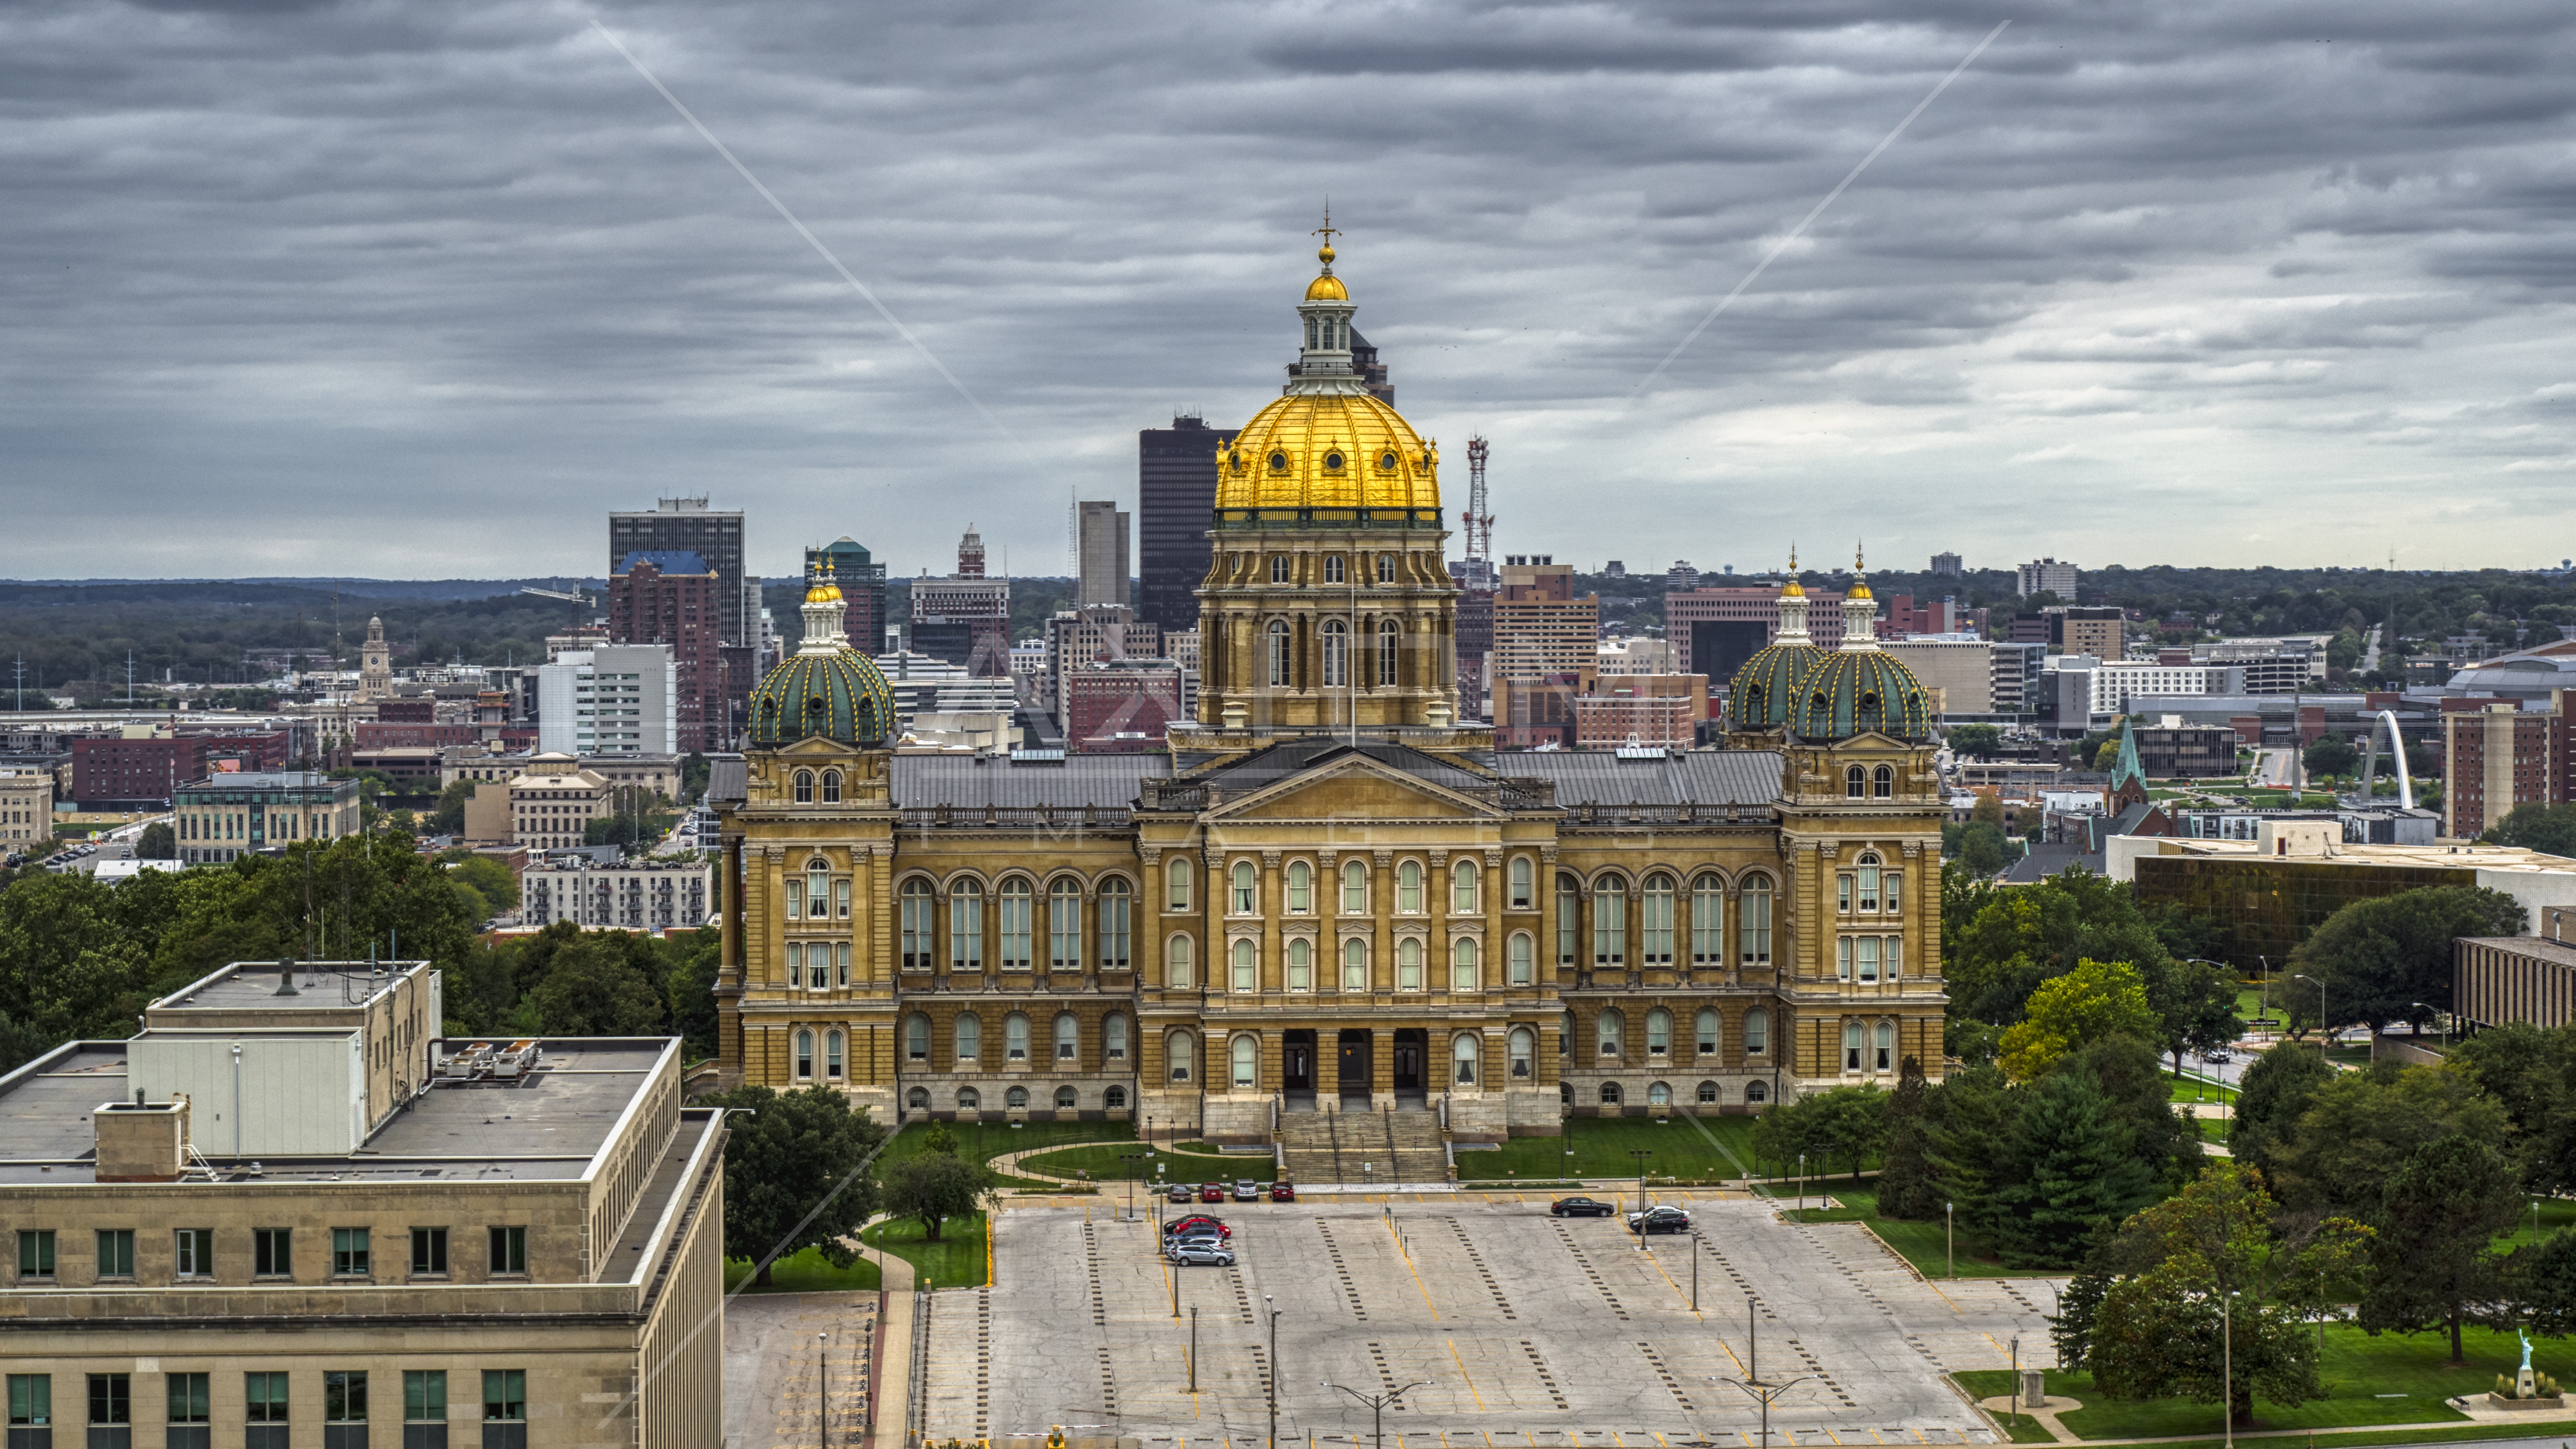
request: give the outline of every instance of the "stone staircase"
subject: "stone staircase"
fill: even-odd
[[[1299,1183],[1373,1185],[1443,1183],[1450,1179],[1438,1113],[1420,1109],[1381,1111],[1294,1111],[1281,1114],[1281,1138],[1288,1180]]]

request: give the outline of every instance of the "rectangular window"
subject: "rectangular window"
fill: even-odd
[[[523,1275],[527,1272],[525,1242],[527,1228],[523,1226],[495,1227],[489,1229],[489,1271],[495,1275]]]
[[[17,1445],[42,1446],[50,1445],[51,1407],[51,1376],[44,1374],[12,1374],[7,1376],[8,1426],[12,1431],[10,1449],[17,1449]],[[41,1438],[34,1431],[46,1431]]]
[[[1879,869],[1873,865],[1865,865],[1858,870],[1857,901],[1856,909],[1863,913],[1875,913],[1878,909],[1878,899]]]
[[[206,1373],[174,1373],[165,1375],[166,1420],[165,1449],[211,1449],[211,1410],[210,1375]]]
[[[176,1275],[182,1278],[213,1276],[213,1230],[201,1229],[177,1229],[174,1235],[174,1261]]]
[[[253,1372],[245,1374],[245,1449],[290,1449],[288,1414],[288,1374],[284,1372]]]
[[[1624,964],[1627,922],[1624,891],[1614,886],[1606,885],[1596,890],[1594,898],[1593,962],[1595,966],[1616,966]]]
[[[1884,964],[1887,977],[1892,980],[1901,975],[1902,947],[1902,939],[1898,937],[1888,937],[1884,944]]]
[[[253,1230],[254,1274],[259,1277],[291,1277],[291,1228],[264,1228]]]
[[[835,899],[837,916],[842,919],[849,919],[851,912],[851,880],[841,879],[835,882]]]
[[[132,1420],[129,1373],[88,1374],[88,1423],[92,1427],[91,1442],[98,1445],[104,1437],[111,1444],[127,1444]],[[97,1429],[123,1427],[125,1432],[111,1436],[101,1436]]]
[[[903,969],[928,971],[933,968],[933,898],[925,891],[919,894],[907,894],[902,897],[900,910],[902,939],[901,948]]]
[[[1855,882],[1851,874],[1838,874],[1837,879],[1837,913],[1847,915],[1852,913]]]
[[[1851,981],[1853,956],[1852,937],[1838,937],[1836,941],[1836,975],[1838,980]]]
[[[1641,897],[1642,919],[1641,957],[1644,965],[1669,964],[1673,959],[1674,936],[1674,895],[1667,889],[1650,889]]]
[[[445,1276],[448,1272],[448,1228],[415,1228],[411,1230],[411,1272],[416,1276]]]
[[[1889,873],[1883,879],[1883,905],[1885,911],[1892,914],[1900,912],[1902,908],[1902,876],[1895,873]]]
[[[447,1449],[447,1376],[445,1371],[404,1371],[404,1428],[403,1449]]]
[[[1556,948],[1560,966],[1576,965],[1579,935],[1579,895],[1570,877],[1560,877],[1556,899]]]
[[[368,1275],[370,1254],[369,1230],[365,1228],[333,1228],[332,1232],[333,1242],[333,1275],[343,1277],[363,1277]]]
[[[981,893],[959,890],[951,894],[950,940],[951,944],[951,971],[980,973],[982,969],[983,910]]]
[[[1771,961],[1771,893],[1767,890],[1744,892],[1739,904],[1738,921],[1741,962],[1743,966],[1768,966]]]
[[[134,1232],[130,1230],[98,1230],[96,1234],[97,1276],[102,1279],[131,1279],[134,1274]]]
[[[1861,937],[1856,939],[1856,960],[1859,982],[1875,984],[1878,980],[1880,937]]]
[[[53,1230],[22,1230],[18,1233],[19,1261],[19,1276],[23,1279],[51,1279],[55,1274],[55,1234]]]
[[[525,1374],[523,1370],[486,1370],[483,1374],[484,1396],[484,1449],[524,1449],[526,1438]]]
[[[1127,970],[1131,963],[1131,915],[1129,894],[1123,888],[1113,891],[1105,891],[1101,898],[1098,925],[1101,970]]]
[[[325,1371],[324,1449],[367,1449],[366,1428],[368,1417],[368,1374],[364,1371]]]
[[[1024,886],[1017,890],[1006,887],[999,897],[999,963],[1002,970],[1030,970],[1033,953],[1033,899]]]

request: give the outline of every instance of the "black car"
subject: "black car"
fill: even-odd
[[[1627,1220],[1631,1230],[1645,1234],[1687,1232],[1692,1222],[1687,1211],[1668,1205],[1658,1205],[1642,1213],[1630,1213]]]
[[[1614,1216],[1617,1210],[1612,1204],[1582,1196],[1571,1196],[1554,1200],[1550,1206],[1551,1215],[1559,1217],[1588,1216]]]

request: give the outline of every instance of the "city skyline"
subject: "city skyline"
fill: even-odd
[[[744,511],[758,572],[846,532],[906,576],[942,566],[970,520],[1021,576],[1064,573],[1061,493],[1136,507],[1135,434],[1189,408],[1230,429],[1275,395],[1326,193],[1361,326],[1403,383],[1408,413],[1457,454],[1471,432],[1493,439],[1497,546],[1660,571],[1655,540],[1704,566],[1774,567],[1817,498],[1891,564],[1952,548],[1995,568],[2031,559],[2441,568],[2554,565],[2576,448],[2561,410],[2576,384],[2552,350],[2567,283],[2548,192],[2571,21],[2535,6],[2425,19],[2394,7],[2339,10],[2330,37],[2296,9],[2021,16],[1667,369],[1661,360],[2003,17],[1847,9],[1711,20],[1659,11],[1350,14],[1322,27],[1253,8],[881,18],[861,46],[852,18],[623,7],[600,18],[955,374],[954,389],[857,297],[581,18],[515,9],[171,13],[70,6],[0,20],[19,127],[7,370],[4,577],[488,577],[589,571],[591,550],[548,528],[482,528],[540,499],[577,517],[692,493]]]

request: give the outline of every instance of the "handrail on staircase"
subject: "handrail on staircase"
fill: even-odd
[[[1401,1165],[1392,1125],[1394,1108],[1391,1102],[1385,1110],[1384,1124],[1390,1167],[1390,1180],[1396,1184],[1401,1185]]]

